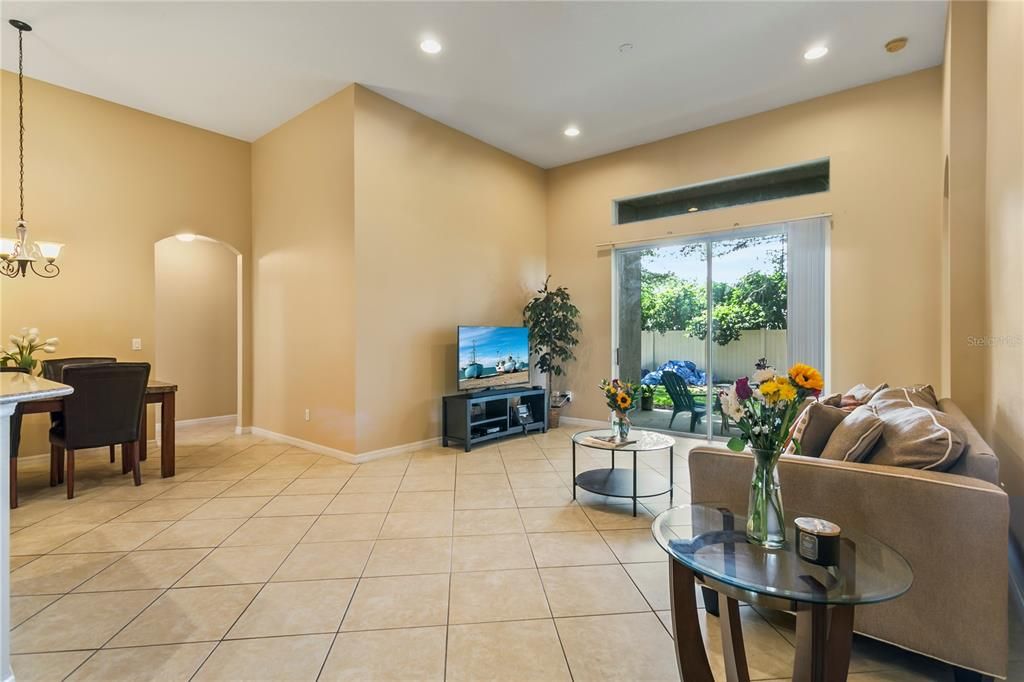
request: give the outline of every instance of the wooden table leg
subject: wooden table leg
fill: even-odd
[[[750,682],[741,624],[739,606],[738,602],[730,597],[724,597],[725,605],[719,618],[721,630],[721,637],[727,682]]]
[[[167,392],[163,394],[161,405],[161,474],[163,478],[175,476],[175,392]]]
[[[698,617],[695,589],[695,577],[693,571],[669,556],[670,569],[671,613],[678,669],[683,682],[715,682],[705,650]]]
[[[147,461],[148,451],[148,404],[144,404],[140,424],[139,453],[139,461]]]
[[[828,606],[820,604],[800,604],[796,614],[796,651],[793,678],[793,682],[825,682],[825,670],[828,622]]]
[[[854,606],[850,605],[834,606],[831,610],[826,659],[826,671],[828,682],[846,682],[848,673],[852,646],[854,615]]]

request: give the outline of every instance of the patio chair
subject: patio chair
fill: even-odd
[[[671,430],[675,417],[682,412],[690,412],[690,432],[695,432],[696,427],[706,413],[706,405],[698,404],[690,392],[684,379],[674,372],[665,370],[662,375],[661,380],[667,391],[673,403],[673,413],[668,426]]]

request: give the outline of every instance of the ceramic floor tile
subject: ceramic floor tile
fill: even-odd
[[[511,489],[492,491],[486,490],[456,489],[454,509],[459,510],[491,509],[516,508],[516,502]]]
[[[592,531],[594,527],[585,513],[577,506],[564,506],[562,507],[545,508],[541,507],[520,509],[520,513],[526,532]]]
[[[276,465],[272,462],[261,467],[249,475],[246,480],[285,480],[290,481],[296,479],[309,468],[309,465],[301,464],[297,465],[291,464],[286,464]]]
[[[414,576],[367,578],[360,580],[342,625],[342,631],[411,627],[445,624],[447,619],[449,575],[418,575]]]
[[[668,563],[667,559],[659,562],[630,564],[622,565],[650,605],[655,610],[666,610],[671,608]]]
[[[408,474],[403,478],[399,488],[399,492],[413,492],[454,490],[455,484],[455,479],[454,472],[450,473],[412,475]]]
[[[766,679],[792,676],[795,652],[795,648],[751,608],[745,606],[740,608],[743,637],[751,679]],[[720,622],[718,618],[708,616],[704,609],[698,609],[698,615],[706,650],[713,672],[718,676],[725,677],[725,669],[722,654]]]
[[[97,524],[85,523],[69,523],[53,526],[33,526],[14,532],[11,536],[11,556],[24,555],[35,555],[47,553],[75,539],[96,528]]]
[[[143,501],[86,501],[68,500],[63,511],[40,522],[41,526],[56,525],[62,525],[66,523],[104,523],[111,520],[140,505]]]
[[[94,654],[69,677],[68,681],[81,682],[147,682],[151,680],[184,680],[191,677],[216,646],[215,642],[197,643],[100,650]]]
[[[514,509],[497,509],[459,510],[454,512],[454,518],[453,535],[481,535],[523,533],[524,529],[519,510]]]
[[[260,589],[260,585],[233,585],[226,586],[172,589],[165,592],[110,642],[109,647],[123,647],[208,641],[222,638]]]
[[[26,565],[11,572],[10,576],[11,594],[15,596],[25,595],[58,594],[69,592],[122,557],[122,553],[98,553],[94,554],[51,555],[41,557]]]
[[[554,471],[550,463],[545,459],[513,459],[504,462],[506,472],[510,474],[525,473],[549,473]]]
[[[331,461],[321,460],[309,467],[306,471],[301,474],[300,479],[335,479],[343,482],[350,478],[357,465],[353,465],[329,458]]]
[[[453,624],[549,618],[551,614],[542,584],[536,569],[457,573],[451,574],[449,623]]]
[[[310,635],[227,641],[221,642],[193,678],[194,682],[234,680],[254,680],[299,682],[307,680],[311,682],[316,680],[334,638],[332,635]]]
[[[322,495],[282,495],[274,498],[259,510],[254,516],[258,517],[270,517],[316,515],[320,514],[335,497],[331,493]]]
[[[600,535],[595,531],[583,532],[545,533],[529,534],[529,540],[538,566],[543,567],[618,563],[617,559]]]
[[[282,517],[253,518],[248,520],[223,542],[225,547],[240,546],[249,546],[271,544],[293,544],[299,542],[315,521],[316,516],[290,516]]]
[[[61,554],[95,552],[130,551],[137,547],[171,525],[172,521],[158,521],[154,522],[118,523],[108,523],[96,528],[61,546],[53,551]]]
[[[390,508],[390,512],[430,512],[451,511],[454,506],[454,490],[448,491],[398,492]]]
[[[408,455],[403,456],[390,457],[374,461],[359,465],[353,476],[358,477],[372,476],[379,477],[394,477],[404,475],[409,464]]]
[[[228,639],[323,633],[333,633],[338,630],[357,581],[352,579],[270,583],[265,586],[227,634]]]
[[[286,495],[313,495],[328,494],[332,497],[342,489],[345,479],[323,478],[298,478],[291,483],[279,494]]]
[[[10,624],[12,628],[16,627],[58,599],[60,595],[38,595],[36,596],[13,596],[10,600],[11,611]]]
[[[649,528],[645,529],[601,531],[601,535],[621,562],[626,563],[655,562],[665,560],[667,555],[654,539]]]
[[[232,585],[246,583],[260,583],[268,581],[291,551],[292,545],[262,545],[258,546],[228,547],[223,546],[213,550],[177,582],[176,587],[188,587],[218,585]]]
[[[550,619],[478,624],[456,625],[449,626],[446,671],[446,679],[453,682],[483,680],[495,680],[544,682],[571,679],[555,628]],[[635,679],[635,676],[625,675],[619,679]]]
[[[232,486],[232,482],[228,481],[189,481],[177,485],[161,495],[157,498],[162,500],[171,499],[194,498],[212,498],[223,492]]]
[[[444,680],[446,641],[446,629],[442,627],[422,627],[416,628],[340,633],[335,641],[319,679],[323,682],[358,680],[368,682],[393,682],[397,680],[415,680],[423,682],[440,682]]]
[[[485,474],[468,474],[458,473],[456,477],[456,491],[475,491],[479,492],[488,491],[492,492],[505,491],[511,488],[508,475],[502,471],[501,473]]]
[[[558,488],[541,488],[519,489],[514,490],[515,500],[519,508],[567,506],[575,504],[569,490],[565,486]]]
[[[456,471],[459,476],[465,475],[488,474],[492,474],[505,475],[505,469],[500,456],[496,453],[460,453],[457,457],[457,464]]]
[[[51,682],[55,680],[62,680],[93,653],[89,651],[67,651],[63,652],[16,655],[12,656],[11,665],[15,678],[20,682]]]
[[[278,494],[290,485],[292,479],[246,479],[236,483],[219,495],[221,498],[236,497],[258,497],[273,496]]]
[[[175,523],[139,547],[140,550],[215,547],[220,544],[243,524],[244,519],[228,519],[190,520],[186,519]]]
[[[508,535],[462,536],[453,538],[452,571],[475,571],[529,568],[535,568],[533,555],[526,534],[509,534]]]
[[[397,512],[393,511],[388,513],[380,532],[380,538],[387,538],[391,539],[400,538],[439,537],[451,536],[453,524],[453,511],[417,511]]]
[[[395,493],[354,493],[350,494],[343,491],[328,506],[322,514],[378,513],[389,511]]]
[[[402,479],[401,476],[354,476],[347,481],[341,492],[348,494],[353,493],[393,493],[397,491]]]
[[[366,564],[374,543],[370,541],[350,541],[346,542],[323,542],[297,545],[272,578],[275,581],[352,578],[360,576]]]
[[[555,619],[558,633],[574,679],[619,681],[625,679],[660,680],[676,681],[678,676],[673,643],[656,615],[652,612],[642,613]]]
[[[448,573],[451,567],[452,539],[447,537],[434,538],[391,539],[377,539],[363,573],[364,576],[385,576],[433,573]]]
[[[544,568],[539,571],[552,613],[556,617],[608,614],[649,611],[650,607],[621,565],[606,565]]]
[[[117,522],[156,521],[174,521],[182,518],[203,504],[205,500],[201,499],[161,499],[147,501],[117,517]]]
[[[508,476],[513,489],[546,488],[553,488],[560,489],[565,487],[561,477],[557,474],[553,472],[544,472],[542,473],[509,473]]]
[[[320,516],[301,540],[303,543],[318,542],[331,542],[349,540],[371,540],[376,539],[384,522],[385,513],[370,513],[368,514],[345,514]]]
[[[77,588],[75,592],[97,592],[142,589],[168,588],[195,566],[211,550],[205,549],[177,549],[171,550],[136,551],[126,555]]]
[[[273,499],[268,496],[256,496],[254,497],[218,497],[205,502],[185,517],[189,520],[224,519],[243,519],[251,517]]]
[[[50,651],[99,648],[148,606],[160,594],[159,590],[66,595],[34,616],[12,631],[11,638],[11,653],[33,653]]]
[[[612,505],[583,506],[583,510],[597,529],[601,530],[642,529],[649,531],[653,522],[653,515],[643,507],[639,508],[637,516],[632,517],[632,504],[610,504]],[[645,504],[649,501],[645,500]]]

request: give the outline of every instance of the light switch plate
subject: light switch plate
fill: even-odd
[[[133,351],[137,351],[142,350],[142,338],[133,338],[131,341],[131,346]]]

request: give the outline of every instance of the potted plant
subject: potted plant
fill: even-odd
[[[568,291],[565,287],[549,288],[550,274],[546,279],[543,286],[523,309],[523,324],[529,328],[530,351],[535,357],[535,368],[547,377],[548,387],[552,391],[549,414],[549,427],[556,428],[559,424],[560,409],[571,400],[570,394],[553,392],[552,375],[560,377],[566,372],[564,363],[576,358],[572,350],[579,342],[576,334],[581,330],[577,321],[581,312],[572,302]]]
[[[34,373],[38,365],[38,361],[32,356],[35,352],[41,350],[46,353],[54,353],[59,342],[58,337],[52,337],[41,341],[39,335],[39,330],[35,328],[21,328],[19,334],[9,335],[12,346],[0,354],[0,365],[6,367],[12,365],[26,369],[30,373]]]
[[[655,386],[649,385],[640,385],[640,409],[643,411],[652,411],[654,407],[654,402]]]

